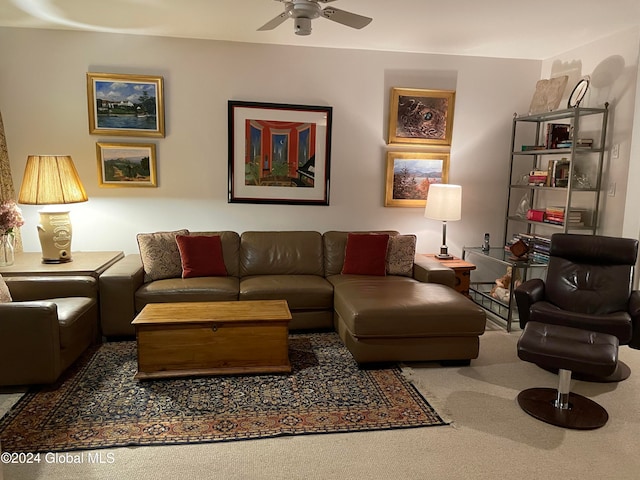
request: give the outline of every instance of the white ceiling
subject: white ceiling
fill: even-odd
[[[308,37],[294,35],[291,18],[273,31],[255,31],[283,11],[283,4],[273,0],[0,0],[0,26],[66,29],[259,43],[480,56],[515,58],[545,59],[606,36],[640,25],[640,0],[438,0],[336,0],[331,6],[373,18],[373,22],[362,30],[352,29],[323,18],[313,19],[313,33]]]

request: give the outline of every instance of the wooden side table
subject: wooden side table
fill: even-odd
[[[469,288],[470,290],[470,272],[477,267],[473,264],[468,262],[457,257],[453,257],[453,259],[447,260],[440,259],[434,254],[422,254],[423,256],[437,261],[454,271],[456,280],[455,290],[464,295],[470,297]]]
[[[72,253],[72,261],[64,263],[54,264],[46,264],[42,263],[42,256],[41,252],[28,252],[16,253],[14,264],[10,266],[0,267],[0,274],[7,277],[12,276],[51,275],[71,275],[69,276],[80,275],[91,276],[97,279],[105,270],[124,257],[123,251],[83,251]]]

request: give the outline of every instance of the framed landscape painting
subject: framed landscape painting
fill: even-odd
[[[450,146],[452,139],[453,120],[455,92],[447,90],[436,90],[392,88],[391,93],[389,119],[388,143],[403,143],[425,145]]]
[[[427,202],[429,186],[435,183],[448,183],[448,175],[450,155],[446,153],[399,152],[387,152],[385,200],[385,207],[425,207]]]
[[[89,118],[89,130],[90,134],[153,137],[165,137],[163,87],[163,78],[155,76],[120,74],[87,73],[87,87]]]
[[[99,186],[104,187],[157,187],[156,160],[156,144],[128,143],[97,143],[97,152],[99,179]]]
[[[332,107],[234,101],[228,101],[229,162],[228,169],[228,202],[233,203],[253,203],[303,205],[329,205],[329,195]]]

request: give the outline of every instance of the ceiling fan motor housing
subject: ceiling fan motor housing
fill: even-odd
[[[298,35],[310,35],[312,30],[311,20],[320,16],[322,10],[321,9],[317,2],[305,0],[294,0],[285,4],[285,10],[288,15],[294,19],[294,32]]]

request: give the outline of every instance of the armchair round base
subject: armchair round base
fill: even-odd
[[[556,426],[572,429],[587,430],[601,428],[608,420],[608,412],[597,403],[581,395],[574,393],[569,393],[569,409],[562,409],[555,406],[558,394],[558,390],[550,388],[532,388],[520,392],[517,398],[518,403],[525,412],[537,419]]]

